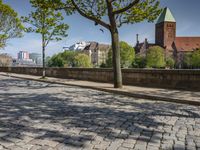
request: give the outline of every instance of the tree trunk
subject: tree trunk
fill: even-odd
[[[110,29],[109,29],[111,34],[112,42],[112,52],[113,68],[114,84],[114,88],[122,88],[122,75],[121,71],[120,54],[119,37],[117,26],[115,18],[115,14],[113,14],[113,10],[112,1],[106,0],[107,4],[108,18],[109,16],[110,25]]]
[[[112,49],[113,57],[112,55],[113,67],[114,83],[114,88],[122,88],[122,74],[121,69],[120,56],[120,52],[119,39],[118,30],[116,29],[112,31],[111,30],[112,44]]]
[[[46,73],[45,60],[45,42],[44,35],[42,35],[42,57],[43,61],[42,59],[43,63],[43,67],[42,74],[42,78],[45,78],[46,77]]]

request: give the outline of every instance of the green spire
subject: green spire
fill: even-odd
[[[161,23],[162,22],[176,22],[176,21],[169,8],[166,7],[166,9],[165,7],[159,18],[157,22],[157,24]]]

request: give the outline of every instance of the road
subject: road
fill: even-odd
[[[54,84],[42,83],[34,81],[23,80],[4,76],[0,76],[0,149],[23,150],[71,150],[75,149],[126,150],[136,149],[137,150],[154,150],[187,149],[191,150],[200,149],[200,107],[180,104],[146,100],[127,97],[94,90],[87,89]]]

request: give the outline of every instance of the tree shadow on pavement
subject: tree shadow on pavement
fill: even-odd
[[[143,100],[137,100],[128,97],[120,96],[98,91],[72,87],[55,85],[50,85],[45,87],[42,83],[31,81],[31,83],[36,85],[28,86],[25,93],[15,92],[15,93],[10,90],[8,94],[6,91],[0,94],[0,144],[6,147],[12,146],[13,143],[17,143],[24,142],[25,144],[38,145],[47,145],[52,147],[65,146],[73,148],[78,148],[91,146],[100,145],[104,142],[110,146],[112,141],[124,142],[129,140],[133,143],[134,141],[140,143],[140,142],[156,144],[161,143],[164,135],[166,133],[172,134],[173,128],[177,122],[177,120],[186,119],[200,118],[199,108],[192,106],[187,106],[178,104],[159,102],[154,102]],[[21,87],[24,89],[29,82],[22,80],[10,79],[6,79],[0,83],[0,87],[6,86],[15,86],[19,91]],[[56,92],[60,87],[60,91]],[[143,145],[146,147],[149,145]]]

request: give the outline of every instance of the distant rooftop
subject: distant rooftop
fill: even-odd
[[[157,22],[157,24],[163,22],[176,22],[176,21],[169,8],[166,7],[166,9],[165,7],[159,18]]]

